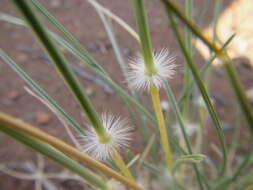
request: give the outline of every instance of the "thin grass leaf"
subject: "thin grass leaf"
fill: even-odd
[[[140,41],[141,42],[140,45],[142,52],[142,53],[144,60],[145,67],[147,71],[145,72],[150,72],[151,75],[154,69],[153,56],[153,52],[151,39],[149,30],[147,18],[144,7],[144,1],[142,0],[133,0],[135,12],[135,18],[139,33]]]
[[[178,158],[175,163],[174,168],[175,171],[176,167],[178,167],[179,164],[186,163],[199,163],[203,161],[206,157],[205,155],[201,154],[191,154],[187,155],[184,155]]]
[[[219,16],[222,10],[222,0],[216,0],[214,5],[214,9],[213,24],[212,22],[213,28],[213,39],[212,39],[214,43],[219,40],[217,33],[217,25]],[[212,67],[209,67],[206,72],[204,79],[205,83],[207,87],[208,90],[211,85],[211,79],[212,71],[213,71]]]
[[[191,20],[187,19],[187,17],[182,13],[180,9],[173,1],[169,0],[163,0],[164,3],[167,8],[167,12],[172,11],[190,28],[195,35],[199,38],[211,49],[218,55],[220,55],[218,57],[222,60],[224,68],[226,72],[230,83],[242,111],[246,120],[251,133],[252,133],[253,136],[253,111],[251,108],[249,101],[247,97],[240,81],[237,73],[234,67],[231,63],[231,60],[226,51],[221,48],[219,44],[215,43],[212,42],[208,37],[203,34],[202,33],[198,26]]]
[[[74,129],[78,132],[85,135],[86,134],[83,128],[80,127],[78,123],[61,108],[45,91],[34,81],[12,60],[1,48],[0,51],[0,56],[4,62],[14,70],[30,87],[41,97],[52,107],[53,107],[60,116]]]
[[[84,153],[81,152],[77,149],[68,144],[61,140],[49,134],[44,132],[39,129],[32,126],[20,120],[1,112],[0,113],[0,126],[5,127],[7,127],[17,131],[22,132],[28,135],[46,143],[66,155],[85,164],[94,169],[96,169],[108,176],[110,176],[129,187],[135,190],[144,190],[140,187],[135,183],[123,176],[113,170],[107,166],[98,161]]]
[[[173,109],[172,109],[176,117],[180,127],[181,131],[183,135],[184,140],[186,144],[188,153],[185,154],[185,155],[189,154],[193,154],[193,153],[190,141],[188,137],[185,128],[186,130],[183,119],[180,113],[179,108],[177,105],[176,100],[172,91],[168,83],[164,81],[164,87],[166,91],[166,93],[170,103],[171,104]],[[198,168],[196,164],[193,164],[193,168],[196,174],[197,178],[199,184],[201,189],[203,189],[202,181],[201,176],[201,175]],[[208,184],[207,181],[206,183]]]
[[[215,0],[214,11],[213,26],[213,42],[217,42],[215,41],[220,39],[217,39],[220,37],[217,34],[217,28],[218,20],[222,10],[223,0]]]
[[[191,75],[189,67],[187,63],[185,63],[184,66],[184,73],[183,84],[183,88],[182,92],[186,92],[186,95],[182,103],[182,109],[183,117],[187,122],[189,115],[190,97],[191,91],[187,91],[183,90],[189,88],[191,77]],[[185,46],[187,49],[191,58],[193,57],[192,37],[192,34],[190,30],[186,27],[185,28]],[[185,12],[187,17],[192,19],[193,17],[193,1],[191,0],[186,0],[185,3]]]
[[[187,50],[184,45],[181,39],[181,38],[174,16],[173,16],[169,6],[167,5],[166,0],[163,0],[164,4],[166,8],[166,11],[168,15],[171,25],[183,54],[185,57],[187,61],[189,68],[190,68],[195,81],[201,93],[202,97],[205,102],[206,106],[215,126],[216,131],[218,136],[219,142],[221,146],[223,157],[223,163],[221,169],[221,175],[223,175],[226,169],[227,163],[227,153],[225,139],[224,133],[219,119],[212,104],[209,96],[205,86],[201,78],[196,66],[193,62],[193,61],[189,55]]]
[[[88,53],[85,49],[73,35],[58,21],[48,12],[46,8],[45,8],[36,0],[31,0],[32,3],[40,13],[44,15],[53,25],[55,27],[63,34],[63,36],[76,46],[79,51],[86,57],[87,61],[87,63],[91,64],[91,66],[101,71],[102,73],[107,74],[102,67],[98,64],[96,62]]]
[[[95,6],[94,5],[93,2],[95,2],[94,0],[90,1],[90,0],[87,1],[92,5],[93,5],[100,18],[103,23],[104,27],[106,31],[110,41],[112,44],[113,49],[116,56],[117,61],[120,67],[125,79],[127,80],[127,67],[123,57],[119,46],[115,35],[111,21],[103,15],[103,13]]]
[[[211,56],[207,62],[200,70],[200,74],[202,78],[206,75],[205,74],[209,67],[211,67],[213,62],[217,57],[217,54],[215,54]],[[194,79],[191,79],[190,83],[187,89],[183,90],[183,91],[178,99],[178,104],[181,105],[183,100],[187,95],[187,92],[192,90],[193,88],[194,83]],[[222,49],[225,49],[230,43],[234,38],[237,35],[235,34],[234,34],[223,44]]]
[[[226,189],[228,188],[230,184],[234,182],[241,174],[242,170],[246,168],[248,165],[252,157],[253,153],[253,147],[252,145],[249,151],[248,151],[246,155],[243,159],[241,163],[236,167],[232,175],[228,177],[226,177],[220,180],[220,182],[216,184],[215,190]]]
[[[134,97],[129,95],[126,91],[113,81],[112,80],[110,77],[105,75],[99,71],[91,67],[90,68],[94,73],[108,84],[122,97],[126,99],[130,102],[134,104],[138,110],[146,116],[151,122],[155,123],[156,121],[152,114],[143,107]],[[74,55],[84,63],[86,63],[85,61],[85,57],[78,51],[74,48],[68,43],[60,37],[57,35],[53,33],[50,33],[51,36],[64,47],[71,53]]]
[[[119,17],[113,13],[108,9],[104,7],[104,6],[100,4],[96,1],[91,0],[87,0],[91,3],[101,12],[105,15],[113,20],[118,24],[126,31],[135,39],[139,42],[140,40],[139,41],[139,36],[134,30],[131,26],[130,26],[123,20]]]
[[[30,3],[24,0],[13,0],[13,2],[17,8],[23,16],[30,27],[40,42],[42,46],[47,53],[51,59],[53,63],[71,91],[76,99],[77,99],[83,111],[86,115],[88,119],[95,131],[103,137],[105,135],[105,131],[99,118],[97,113],[84,90],[65,59],[48,35],[48,33],[38,19],[31,8]]]
[[[108,84],[118,93],[120,97],[124,98],[136,106],[140,113],[143,113],[146,117],[148,119],[153,123],[156,123],[156,120],[150,112],[144,107],[133,97],[129,95],[126,91],[113,81],[110,77],[106,75],[95,67],[93,67],[93,63],[89,62],[93,60],[87,59],[87,56],[82,54],[81,52],[76,49],[66,41],[56,34],[50,31],[48,31],[51,37],[55,39],[58,43],[68,50],[69,52],[75,56],[80,60],[86,65],[88,66],[90,70],[94,72],[97,76]],[[12,16],[4,14],[0,14],[0,20],[2,20],[16,24],[24,26],[26,26],[22,20]]]
[[[142,51],[143,62],[141,68],[143,67],[144,71],[144,76],[149,78],[159,74],[158,68],[156,68],[154,61],[154,57],[151,40],[150,33],[148,25],[147,16],[145,11],[144,0],[133,0],[135,18],[136,20],[136,24],[138,28],[140,39],[140,47]],[[147,81],[148,85],[148,90],[150,95],[157,120],[157,128],[158,126],[163,152],[164,160],[168,169],[171,170],[173,166],[173,155],[171,151],[171,146],[169,142],[169,137],[166,126],[163,111],[162,113],[161,103],[158,85],[152,82]],[[142,76],[143,71],[139,71],[141,72],[134,75],[138,75]],[[138,81],[138,77],[135,79]]]
[[[68,169],[75,174],[79,175],[82,178],[90,184],[91,184],[97,188],[99,188],[103,190],[109,190],[109,189],[106,184],[106,182],[94,175],[87,169],[82,166],[82,165],[68,157],[62,153],[53,148],[49,145],[41,141],[26,134],[12,129],[0,124],[0,131],[10,136],[21,143],[33,149],[34,151],[38,152],[54,161],[59,164]]]

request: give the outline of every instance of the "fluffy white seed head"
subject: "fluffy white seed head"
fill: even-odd
[[[114,150],[120,151],[121,149],[129,147],[129,142],[130,144],[133,128],[129,124],[127,119],[123,119],[120,117],[114,116],[111,114],[102,114],[102,118],[101,118],[103,126],[108,134],[109,134],[111,138],[108,142],[104,144],[99,141],[99,138],[93,128],[92,128],[88,131],[86,136],[82,136],[81,138],[82,150],[88,154],[92,157],[99,160],[106,160],[112,157]]]
[[[128,82],[130,87],[136,90],[148,90],[153,86],[159,88],[162,86],[162,82],[165,80],[172,78],[172,77],[175,73],[175,55],[171,55],[167,49],[162,49],[162,50],[158,52],[153,54],[154,63],[156,71],[157,71],[156,74],[150,76],[145,73],[145,69],[144,60],[141,54],[140,54],[135,58],[131,60],[130,61],[129,69],[128,74]]]

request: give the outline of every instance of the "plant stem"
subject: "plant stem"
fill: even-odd
[[[181,129],[183,136],[188,152],[182,153],[185,155],[189,154],[193,154],[193,153],[190,141],[187,135],[184,122],[179,110],[176,100],[171,88],[170,87],[168,83],[164,81],[164,87],[165,87],[168,98],[171,103],[173,109],[172,109],[178,121],[180,129]],[[209,184],[207,184],[206,180],[202,178],[198,168],[197,164],[193,163],[193,168],[196,174],[197,180],[199,184],[201,190],[204,189],[203,184],[204,183],[206,183],[209,188]]]
[[[65,59],[63,55],[58,50],[53,42],[49,37],[47,32],[37,18],[32,9],[28,1],[24,0],[12,0],[18,9],[22,14],[28,24],[31,28],[38,39],[41,43],[43,47],[48,54],[52,61],[70,89],[73,94],[78,101],[90,122],[97,133],[102,138],[106,138],[106,134],[105,130],[102,126],[101,122],[93,106],[89,100],[84,90],[78,80],[75,76]]]
[[[191,92],[189,90],[184,100],[182,108],[182,114],[183,118],[187,124],[189,121],[189,112],[190,100],[190,96]],[[192,34],[190,30],[186,27],[185,28],[185,45],[188,50],[189,54],[189,55],[192,59],[193,56],[192,39]],[[183,91],[189,87],[190,83],[191,75],[189,67],[187,63],[185,63],[184,66],[184,72],[183,87]],[[193,16],[193,1],[191,0],[186,0],[185,3],[185,11],[188,18],[192,18]]]
[[[122,172],[124,175],[125,176],[130,180],[134,182],[135,182],[135,180],[128,168],[120,154],[116,151],[118,150],[114,150],[114,152],[113,159],[116,164]]]
[[[221,48],[220,45],[214,42],[207,36],[203,34],[199,28],[193,21],[188,19],[176,4],[171,0],[163,0],[167,7],[173,11],[192,31],[195,35],[201,39],[209,48],[213,50],[222,61],[229,80],[232,87],[236,96],[242,111],[243,112],[248,124],[250,130],[253,135],[253,112],[250,106],[249,101],[243,89],[235,69],[231,63],[230,64],[231,61],[226,51]]]
[[[168,137],[168,133],[165,124],[164,116],[162,112],[160,101],[160,98],[159,91],[156,87],[152,87],[150,90],[151,97],[152,99],[153,105],[157,119],[159,129],[161,138],[162,145],[165,156],[165,161],[168,168],[170,171],[173,167],[173,158],[169,142]]]
[[[25,134],[40,140],[50,145],[59,151],[89,166],[90,167],[98,170],[109,176],[110,176],[126,185],[127,186],[135,190],[144,190],[135,183],[123,176],[113,170],[107,166],[99,162],[85,154],[81,152],[77,149],[64,142],[59,139],[48,134],[20,120],[10,116],[1,112],[0,113],[0,123],[1,127],[7,127],[15,130],[21,132],[25,133]]]
[[[44,100],[64,119],[75,131],[84,135],[86,135],[85,130],[74,120],[48,95],[44,89],[40,88],[38,84],[29,77],[13,60],[0,48],[0,58],[16,72],[17,72],[20,77],[39,95]]]
[[[109,189],[104,181],[96,175],[95,175],[89,170],[77,162],[68,157],[47,144],[22,132],[20,132],[8,127],[3,127],[1,123],[0,126],[0,131],[3,132],[12,137],[16,140],[28,146],[34,150],[53,160],[59,164],[73,172],[73,173],[78,175],[82,178],[88,183],[102,190],[109,190]]]
[[[227,155],[226,144],[224,135],[222,127],[220,121],[208,94],[206,87],[201,79],[200,74],[196,66],[190,56],[182,41],[176,22],[173,15],[172,14],[170,6],[166,3],[165,4],[167,11],[167,13],[171,23],[171,25],[176,37],[183,54],[185,57],[189,67],[191,71],[195,81],[201,93],[202,97],[205,102],[206,106],[215,126],[217,132],[223,155],[223,164],[221,170],[221,175],[223,175],[226,169],[227,165]],[[164,0],[164,3],[168,1]]]
[[[151,42],[150,33],[148,28],[147,17],[145,13],[144,5],[144,1],[142,0],[134,0],[134,4],[135,14],[137,24],[139,32],[140,42],[141,47],[144,59],[145,68],[147,75],[151,75],[156,74],[156,71],[153,60],[153,52]]]

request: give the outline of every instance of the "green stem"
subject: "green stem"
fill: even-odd
[[[192,58],[193,55],[192,46],[192,34],[190,30],[186,27],[185,28],[185,45],[188,50],[189,54]],[[186,122],[188,122],[189,113],[190,95],[190,91],[186,91],[188,92],[187,95],[184,100],[182,109],[183,117]],[[187,89],[189,87],[190,83],[190,71],[188,66],[186,62],[184,65],[184,82],[183,89]],[[192,0],[186,0],[185,3],[185,11],[188,18],[192,19],[193,13],[192,15],[193,9],[193,4]],[[183,91],[184,93],[184,90]]]
[[[172,91],[168,83],[166,82],[164,82],[164,86],[166,90],[166,93],[171,104],[173,109],[172,109],[177,119],[181,130],[183,135],[184,141],[185,141],[188,152],[188,153],[185,154],[193,154],[193,153],[190,141],[185,130],[185,125],[182,117],[181,116],[179,109],[177,105],[176,100]],[[197,179],[201,189],[204,189],[203,186],[200,172],[199,171],[197,164],[192,164],[197,177]]]
[[[156,74],[157,71],[156,71],[153,60],[153,52],[151,42],[150,34],[147,21],[147,17],[145,13],[144,4],[144,0],[133,0],[134,2],[134,7],[136,20],[140,38],[140,43],[144,59],[144,62],[147,75],[151,75]]]
[[[74,129],[76,130],[76,132],[86,135],[85,130],[81,127],[80,127],[78,123],[74,120],[48,95],[44,89],[40,88],[38,84],[29,77],[13,60],[0,48],[0,58],[2,58],[4,62],[8,65],[16,72],[17,72],[20,77],[39,95],[51,106],[52,106],[57,113]]]
[[[62,38],[54,33],[48,30],[48,32],[53,39],[55,40],[62,46],[81,61],[81,63],[83,63],[93,72],[100,78],[111,86],[119,95],[122,99],[126,98],[125,99],[135,105],[140,113],[144,114],[145,117],[153,123],[156,123],[156,121],[152,114],[136,100],[137,99],[131,96],[122,88],[113,81],[112,80],[109,76],[97,68],[99,68],[99,65],[90,58],[91,57],[88,53],[82,52],[79,50],[75,48]],[[12,16],[4,14],[5,15],[0,15],[0,20],[4,20],[4,21],[19,25],[26,26],[24,27],[28,26],[22,20]],[[57,28],[62,34],[64,36],[69,39],[62,31],[62,29],[57,27]],[[49,20],[50,22],[54,23],[53,21]]]
[[[237,167],[234,171],[232,175],[229,177],[224,178],[221,182],[216,185],[215,190],[218,190],[227,189],[227,188],[231,183],[235,182],[237,178],[241,175],[242,170],[247,167],[247,166],[251,160],[253,152],[253,146],[251,146],[250,150],[248,152],[245,156],[244,159]]]
[[[83,54],[82,55],[86,56],[86,58],[92,65],[94,67],[103,73],[107,75],[106,73],[100,65],[91,63],[95,63],[95,61],[92,57],[88,55],[87,51],[85,49],[73,35],[59,22],[48,12],[46,8],[45,8],[36,0],[31,0],[32,3],[34,7],[50,21],[52,25],[60,31],[63,35],[65,37],[77,47],[78,51],[79,51]]]
[[[18,141],[28,146],[34,150],[53,160],[59,164],[73,172],[73,173],[78,175],[89,183],[102,190],[108,190],[108,187],[107,187],[105,182],[104,182],[96,176],[94,175],[80,164],[53,148],[49,145],[30,136],[22,132],[20,132],[2,125],[1,124],[0,131],[1,131],[14,138]]]
[[[57,138],[49,134],[42,131],[41,130],[30,125],[4,113],[0,112],[0,124],[1,128],[7,127],[16,131],[18,131],[26,134],[32,137],[44,142],[49,145],[50,145],[57,150],[68,156],[85,164],[92,168],[96,169],[107,175],[112,177],[117,180],[135,190],[144,190],[135,183],[129,180],[102,163],[96,160],[77,149]]]
[[[62,77],[63,77],[68,86],[71,90],[75,97],[79,102],[83,110],[86,114],[89,120],[97,133],[103,138],[107,138],[106,133],[96,112],[81,85],[71,70],[63,55],[57,49],[53,42],[49,37],[46,31],[33,12],[32,8],[29,4],[29,1],[23,0],[12,0],[18,9],[22,14],[29,25],[39,40],[46,51]]]
[[[215,55],[212,55],[204,66],[200,69],[200,73],[201,77],[205,76],[206,73],[213,62],[217,57],[217,54],[213,54]],[[187,95],[189,90],[190,92],[193,88],[193,83],[194,83],[193,79],[191,79],[190,84],[187,89],[184,89],[182,93],[178,99],[179,105],[183,102],[184,99]],[[222,49],[225,49],[230,43],[234,38],[235,36],[235,34],[234,34],[223,44]]]
[[[223,157],[223,163],[221,171],[222,176],[223,175],[226,169],[227,161],[227,153],[225,139],[222,127],[217,115],[212,104],[208,94],[205,86],[201,79],[200,75],[195,64],[193,64],[193,61],[184,45],[182,40],[174,18],[171,12],[171,7],[166,3],[171,1],[164,0],[168,15],[169,19],[170,19],[171,25],[176,37],[182,51],[186,59],[186,61],[192,73],[196,83],[200,91],[205,102],[206,106],[215,126],[222,149]]]
[[[169,0],[163,0],[163,1],[169,10],[170,9],[188,26],[196,36],[200,38],[208,47],[214,51],[223,62],[223,65],[228,76],[228,78],[236,96],[242,111],[243,112],[248,124],[250,130],[253,135],[253,112],[250,106],[249,101],[243,89],[235,69],[231,63],[230,64],[231,61],[228,55],[224,49],[223,51],[219,44],[215,43],[210,39],[202,33],[198,26],[192,21],[188,19],[180,9],[173,1]]]

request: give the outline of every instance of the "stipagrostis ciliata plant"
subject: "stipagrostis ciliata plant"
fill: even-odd
[[[194,0],[185,0],[186,15],[173,1],[167,0],[162,1],[170,22],[170,26],[178,43],[186,64],[179,63],[169,46],[158,51],[153,50],[152,38],[148,21],[146,0],[132,0],[136,23],[137,33],[123,20],[95,0],[87,0],[97,11],[104,25],[125,78],[125,87],[120,86],[112,80],[108,74],[85,49],[82,44],[36,0],[12,0],[13,3],[21,14],[24,20],[5,14],[0,15],[1,20],[28,27],[34,34],[76,100],[85,116],[87,127],[81,126],[70,116],[1,49],[0,54],[1,59],[21,76],[26,82],[34,95],[50,108],[70,131],[74,130],[71,136],[76,140],[78,146],[75,148],[58,139],[24,122],[18,120],[0,111],[0,131],[60,164],[82,178],[95,189],[107,190],[112,189],[179,189],[248,189],[252,187],[250,179],[251,173],[247,168],[251,168],[253,147],[246,153],[240,161],[236,160],[235,151],[239,149],[239,145],[227,145],[221,121],[211,100],[208,83],[203,78],[205,72],[212,73],[211,67],[213,58],[201,69],[197,68],[194,58],[193,38],[199,38],[204,41],[216,57],[222,61],[230,83],[236,95],[239,105],[251,131],[253,118],[251,108],[236,72],[226,52],[226,47],[236,36],[233,36],[221,45],[204,36],[197,24],[192,21],[194,10]],[[59,49],[58,44],[63,47],[77,58],[99,77],[112,87],[115,92],[129,108],[131,119],[116,115],[109,111],[102,114],[97,113],[96,109],[86,94],[85,89],[73,72],[68,62]],[[197,118],[200,125],[206,125],[205,121],[209,115],[213,122],[218,138],[219,146],[217,151],[221,152],[222,157],[216,165],[212,162],[212,158],[201,146],[205,141],[204,127],[190,123],[193,121],[192,112],[199,114]],[[123,27],[136,41],[141,48],[135,57],[130,57],[128,61],[122,56],[111,20]],[[184,80],[181,98],[177,98],[170,87],[170,83],[180,70],[184,66]],[[140,138],[148,143],[140,154],[135,155],[133,146],[134,142],[133,133],[136,128]],[[50,22],[64,37],[61,37],[44,26],[37,17],[37,13],[44,15]],[[160,95],[164,89],[171,107],[169,113],[163,111]],[[144,93],[148,93],[151,98],[148,102],[153,108],[152,112],[140,103]],[[186,32],[185,39],[182,37],[176,16],[186,25]],[[200,100],[196,106],[190,98],[195,93],[199,94]],[[216,8],[218,11],[221,1],[216,0]],[[192,92],[193,87],[197,88],[200,93]],[[234,134],[234,140],[238,143],[238,135]],[[192,140],[192,133],[195,133],[196,141]],[[150,181],[143,179],[144,173]],[[128,87],[132,94],[126,91]],[[115,180],[124,185],[119,185]],[[149,124],[153,126],[151,131]]]

